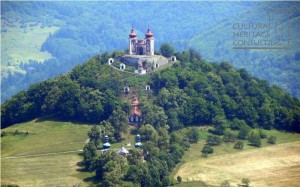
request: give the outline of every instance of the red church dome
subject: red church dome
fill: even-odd
[[[131,38],[133,38],[137,36],[137,34],[135,32],[134,28],[132,28],[130,33],[129,36]]]
[[[146,34],[145,33],[146,38],[153,37],[153,33],[151,31],[149,27]]]

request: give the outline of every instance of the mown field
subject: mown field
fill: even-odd
[[[51,120],[35,120],[29,122],[15,125],[3,130],[7,134],[1,140],[2,149],[1,156],[1,184],[17,184],[20,186],[89,186],[93,184],[85,180],[94,175],[92,173],[80,172],[80,166],[76,165],[83,159],[80,155],[81,150],[88,139],[87,132],[91,126],[69,122],[62,122]],[[211,186],[209,187],[219,186],[222,181],[229,180],[231,185],[235,186],[240,183],[241,179],[247,176],[251,181],[251,186],[296,186],[299,184],[300,172],[300,135],[276,131],[266,131],[268,135],[273,135],[277,136],[277,145],[268,144],[266,139],[262,139],[263,147],[257,148],[245,144],[244,150],[239,150],[233,149],[233,143],[224,143],[220,146],[214,147],[214,153],[207,158],[203,158],[200,151],[205,143],[205,139],[209,133],[204,130],[200,130],[200,141],[196,144],[192,144],[190,148],[184,155],[182,165],[180,165],[174,173],[174,177],[181,176],[183,182],[175,186],[187,186],[192,187]],[[129,134],[125,136],[124,144],[134,141],[134,136]],[[121,143],[112,145],[114,150],[120,149]],[[19,134],[14,135],[17,129]],[[25,132],[30,132],[27,136]],[[131,131],[135,131],[134,127]]]
[[[88,139],[87,133],[92,126],[85,124],[78,124],[71,122],[63,122],[46,119],[47,120],[39,119],[11,126],[5,129],[1,130],[1,133],[5,132],[7,134],[1,138],[1,185],[6,184],[15,184],[21,186],[30,187],[34,186],[38,187],[43,186],[94,186],[89,178],[95,175],[92,173],[82,172],[78,162],[82,161],[81,153],[84,146]],[[124,135],[124,139],[122,143],[118,143],[112,144],[112,150],[118,151],[123,144],[128,150],[133,147],[135,136],[130,133],[134,132],[135,135],[135,127],[130,127],[128,134]],[[131,146],[126,145],[130,142]],[[18,134],[14,133],[18,130]]]
[[[77,171],[81,168],[76,164],[81,161],[80,151],[88,139],[87,132],[90,128],[90,125],[76,124],[69,122],[61,122],[48,120],[42,121],[35,121],[37,120],[15,125],[0,131],[4,131],[9,134],[1,138],[1,184],[16,184],[20,186],[70,186],[77,185],[86,186],[90,183],[85,183],[83,179],[90,177],[91,174]],[[19,134],[15,135],[12,134],[18,130]],[[28,135],[24,134],[28,131]]]
[[[200,152],[205,143],[205,139],[208,133],[204,131],[200,133],[202,137],[198,144],[193,144],[189,150],[185,154],[183,158],[183,163],[175,173],[173,177],[181,176],[183,183],[176,186],[219,186],[223,180],[228,180],[233,187],[240,183],[242,178],[249,178],[251,182],[250,186],[260,187],[271,186],[277,187],[286,186],[299,186],[300,178],[300,135],[272,130],[273,131],[266,131],[268,135],[273,135],[277,136],[277,144],[275,145],[268,144],[266,139],[262,139],[262,147],[258,148],[248,145],[246,140],[244,150],[239,150],[233,149],[233,143],[223,143],[222,145],[214,147],[214,153],[207,158],[202,157]]]
[[[50,53],[46,52],[43,52],[40,50],[42,45],[46,40],[50,33],[54,34],[53,33],[59,29],[59,27],[51,26],[53,27],[43,27],[39,24],[34,26],[32,25],[33,23],[28,22],[26,28],[21,28],[21,25],[17,22],[13,22],[9,26],[5,24],[2,24],[2,31],[5,30],[5,32],[1,32],[1,66],[2,76],[6,76],[8,71],[15,72],[23,72],[18,66],[21,62],[26,63],[30,60],[38,61],[41,62],[52,57]]]

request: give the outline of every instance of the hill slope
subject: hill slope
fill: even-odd
[[[275,129],[300,132],[300,102],[276,86],[271,86],[266,82],[253,77],[244,70],[237,70],[227,63],[210,63],[202,59],[200,54],[193,50],[174,53],[179,61],[173,62],[161,68],[156,69],[151,75],[139,75],[117,70],[108,64],[108,59],[112,57],[116,59],[125,52],[119,51],[97,55],[82,65],[78,65],[67,74],[35,84],[25,91],[21,92],[1,105],[1,123],[4,131],[18,128],[11,125],[36,118],[50,115],[60,120],[71,120],[87,123],[96,124],[88,133],[90,140],[83,148],[83,163],[85,170],[93,172],[92,182],[110,186],[127,183],[154,186],[161,186],[175,183],[170,177],[170,173],[188,148],[190,143],[198,142],[197,127],[179,135],[176,130],[195,125],[212,124],[211,132],[218,135],[223,135],[227,129],[245,129],[249,131],[253,128]],[[5,168],[12,164],[30,170],[25,164],[32,164],[40,159],[28,159],[22,163],[22,156],[30,157],[32,152],[47,157],[50,150],[59,150],[66,154],[74,154],[72,150],[79,151],[76,147],[83,144],[82,139],[86,132],[76,131],[84,127],[66,125],[62,123],[53,126],[46,123],[33,123],[31,132],[27,133],[12,132],[3,138],[4,155],[13,156],[11,161],[8,157]],[[142,162],[138,150],[133,149],[133,156],[128,160],[121,157],[115,157],[117,153],[112,149],[105,154],[98,154],[97,149],[101,147],[100,141],[103,137],[103,126],[113,142],[122,141],[122,133],[128,132],[128,115],[132,106],[130,102],[133,96],[137,96],[139,100],[138,106],[142,114],[141,126],[131,131],[141,134],[146,162]],[[71,155],[68,167],[64,167],[62,183],[68,180],[77,184],[84,174],[80,174],[74,171],[74,163],[80,158],[76,155]],[[55,185],[56,181],[50,180],[46,184],[43,178],[48,177],[52,179],[59,177],[51,174],[61,167],[47,166],[47,169],[33,185]],[[20,175],[19,181],[29,184],[26,179],[31,179],[36,173],[27,171],[27,175]],[[59,141],[51,141],[34,136],[35,131],[48,138],[53,137]],[[10,177],[12,171],[18,171],[17,167],[6,172],[7,182],[15,182]],[[59,158],[59,152],[49,158],[49,163],[55,165],[53,158]],[[29,140],[42,143],[31,147]],[[129,86],[131,93],[124,92],[124,86]],[[36,165],[36,170],[43,170],[44,165]],[[129,171],[125,173],[125,167],[128,161]],[[145,85],[150,85],[151,90],[145,90]],[[64,139],[66,133],[71,141]],[[39,132],[33,127],[40,126]],[[31,126],[23,127],[30,131]],[[8,141],[12,138],[21,141]],[[46,132],[48,125],[51,130]],[[110,174],[117,172],[117,176]],[[114,168],[106,171],[105,168]],[[143,168],[142,174],[138,171]],[[154,175],[148,175],[153,171]]]
[[[88,177],[86,174],[78,172],[76,169],[80,169],[76,164],[81,161],[81,156],[77,155],[81,152],[83,146],[88,138],[87,132],[90,128],[90,126],[83,124],[76,124],[69,122],[61,122],[44,119],[40,119],[12,126],[1,131],[1,144],[1,166],[2,170],[1,175],[1,185],[6,184],[16,184],[20,186],[37,186],[76,185],[83,184],[83,178]],[[29,132],[29,134],[25,134],[24,132]]]
[[[218,185],[225,180],[229,180],[231,184],[240,184],[241,179],[245,177],[251,179],[251,185],[259,187],[270,186],[297,186],[299,181],[299,148],[300,142],[298,141],[280,144],[274,146],[257,149],[253,149],[245,151],[219,155],[206,159],[201,159],[189,162],[183,165],[176,174],[175,176],[181,176],[184,181],[203,181],[212,185]],[[256,174],[261,172],[261,175]]]
[[[151,78],[147,76],[129,75],[123,72],[117,71],[108,65],[108,58],[121,53],[97,55],[86,63],[80,66],[76,66],[70,73],[34,85],[27,91],[23,91],[6,102],[1,107],[1,120],[3,127],[47,114],[56,115],[62,118],[97,123],[108,118],[114,110],[120,109],[129,113],[129,100],[123,99],[128,97],[123,91],[124,85],[129,85],[146,105],[156,105],[162,108],[164,114],[168,119],[167,124],[169,124],[172,130],[179,129],[184,125],[210,123],[223,126],[227,126],[240,120],[252,127],[261,127],[267,129],[273,128],[300,131],[299,123],[300,105],[299,101],[293,98],[277,87],[271,87],[266,81],[262,81],[249,75],[245,70],[236,70],[227,63],[213,64],[203,61],[200,55],[192,50],[175,54],[180,61],[167,68],[154,72]],[[143,91],[146,84],[151,85],[153,91],[147,94]],[[145,106],[144,112],[148,112]],[[150,122],[146,120],[142,123]]]
[[[300,81],[299,77],[300,67],[300,50],[300,39],[298,36],[298,31],[300,27],[300,19],[299,15],[300,11],[298,3],[277,3],[265,2],[248,11],[242,13],[234,17],[227,19],[220,23],[215,25],[194,37],[190,40],[189,45],[199,50],[208,61],[228,61],[234,66],[238,68],[244,68],[256,77],[269,81],[270,83],[279,85],[294,96],[299,98],[300,88],[298,82]],[[243,49],[234,49],[235,45],[234,44],[235,41],[252,40],[267,40],[276,41],[276,28],[281,28],[284,36],[279,38],[283,40],[289,40],[289,44],[283,44],[290,47],[286,49],[279,50],[273,49]],[[264,33],[267,29],[251,29],[247,28],[241,29],[234,29],[234,25],[239,24],[239,25],[246,24],[269,24],[272,26],[267,30],[270,36],[264,37],[251,37],[247,36],[247,33]],[[271,9],[278,10],[277,17],[272,19],[278,19],[280,24],[276,26],[273,22],[270,17],[275,17],[272,13],[268,13]],[[238,37],[235,33],[246,33],[244,36]],[[283,10],[288,11],[288,14],[283,14],[278,11]]]

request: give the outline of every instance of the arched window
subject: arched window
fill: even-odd
[[[125,66],[126,68],[125,64],[121,63],[120,66],[120,70],[125,70]]]
[[[113,58],[109,58],[108,62],[110,66],[114,61],[114,59]]]
[[[146,85],[145,89],[146,91],[150,90],[150,85]]]

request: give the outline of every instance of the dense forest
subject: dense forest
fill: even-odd
[[[52,58],[40,62],[33,58],[27,62],[21,62],[14,64],[10,61],[9,54],[4,54],[1,58],[2,66],[14,67],[23,71],[21,72],[14,71],[10,68],[5,72],[6,76],[1,77],[1,88],[2,92],[1,103],[20,91],[28,88],[32,84],[68,72],[77,64],[81,64],[96,54],[116,50],[123,50],[127,48],[127,38],[131,26],[135,26],[139,37],[143,35],[149,25],[154,32],[156,47],[165,42],[172,44],[179,52],[191,46],[201,52],[204,58],[210,61],[219,63],[226,60],[238,68],[245,68],[251,75],[267,80],[272,84],[276,84],[290,93],[294,96],[299,97],[299,75],[299,38],[297,34],[299,27],[299,10],[296,2],[154,2],[45,2],[1,2],[2,18],[3,23],[6,27],[1,32],[10,32],[10,28],[20,27],[29,33],[33,27],[49,28],[56,27],[60,28],[54,33],[49,35],[39,50],[50,53]],[[281,8],[286,7],[292,9],[290,29],[291,37],[293,44],[288,51],[265,50],[257,51],[242,50],[234,52],[231,48],[232,23],[257,20],[266,21],[267,17],[263,15],[269,7]],[[7,42],[3,46],[10,46]]]
[[[206,140],[207,144],[202,151],[203,157],[213,153],[213,146],[220,145],[222,141],[227,142],[234,142],[236,138],[243,140],[247,139],[254,146],[261,146],[260,138],[267,138],[262,129],[273,129],[300,132],[300,101],[276,86],[270,86],[268,82],[253,77],[244,69],[236,70],[228,62],[216,63],[211,63],[202,59],[201,55],[192,49],[181,52],[174,52],[171,46],[164,44],[161,52],[166,55],[176,55],[178,60],[170,66],[155,71],[150,75],[129,75],[124,72],[116,70],[107,64],[110,57],[117,58],[125,52],[117,51],[95,56],[83,64],[75,67],[68,73],[33,85],[26,91],[22,91],[5,102],[1,108],[1,118],[2,128],[21,122],[44,116],[49,116],[56,119],[86,122],[94,124],[88,133],[89,141],[83,149],[81,166],[85,172],[94,172],[94,176],[90,180],[101,186],[170,186],[182,181],[179,175],[176,181],[171,174],[175,167],[180,162],[185,151],[189,148],[191,143],[198,143],[199,133],[195,126],[210,125],[214,128],[210,132],[215,135],[209,135]],[[109,150],[102,154],[98,151],[102,146],[104,135],[108,135],[111,143],[121,142],[123,133],[128,133],[128,116],[131,107],[130,102],[134,95],[139,97],[142,116],[142,124],[135,129],[135,133],[140,133],[143,144],[142,148],[131,149],[130,154],[126,157],[119,156],[115,151]],[[122,91],[125,85],[129,85],[134,92],[133,96]],[[243,149],[243,141],[237,141],[233,148],[238,149]],[[274,144],[277,138],[270,135],[268,142]],[[151,86],[151,92],[143,90],[146,84]],[[227,129],[239,131],[237,137]],[[251,129],[260,128],[260,134],[254,133]],[[190,127],[183,133],[179,131],[185,127]]]

